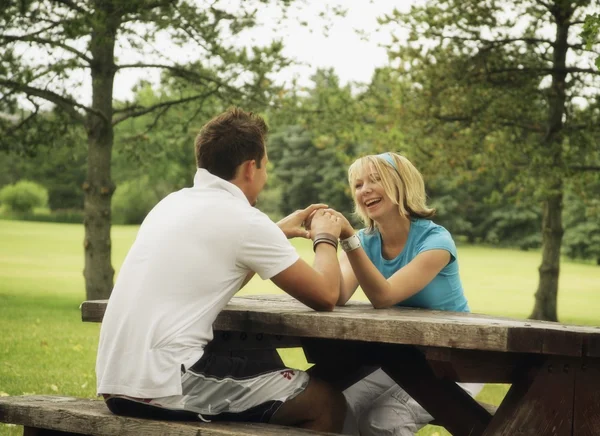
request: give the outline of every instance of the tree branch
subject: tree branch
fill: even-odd
[[[571,166],[569,167],[571,170],[585,172],[587,171],[594,172],[600,172],[600,166]]]
[[[114,118],[113,123],[112,121],[113,126],[118,124],[123,121],[130,118],[140,116],[162,108],[168,109],[172,106],[179,104],[197,100],[206,98],[218,92],[218,88],[206,93],[189,97],[184,98],[175,100],[171,100],[153,105],[149,107],[138,110],[133,110],[130,107],[130,112]],[[120,110],[121,113],[128,109]]]
[[[85,61],[89,64],[93,61],[83,53],[72,47],[68,45],[55,41],[43,38],[36,37],[29,35],[20,36],[12,35],[0,35],[0,38],[9,42],[22,41],[33,42],[55,46],[59,47],[74,54]]]
[[[552,5],[541,0],[535,0],[536,3],[544,7],[549,11],[551,11]]]
[[[105,120],[108,121],[105,115],[95,110],[70,99],[48,90],[36,88],[13,81],[0,79],[0,85],[5,86],[13,90],[24,93],[28,95],[42,98],[50,102],[55,104],[62,109],[75,121],[84,124],[85,119],[75,108],[81,108],[88,112],[99,116]]]
[[[555,73],[585,73],[595,75],[600,75],[600,70],[574,67],[568,67],[564,68],[506,68],[502,69],[490,70],[486,71],[487,74],[498,74],[511,72],[528,73],[552,74]]]
[[[32,33],[26,34],[19,37],[20,38],[33,37],[40,34],[48,31],[56,27],[61,23],[59,22],[50,22],[53,24],[49,26],[41,29]]]
[[[485,39],[478,37],[472,37],[472,38],[456,36],[449,36],[432,32],[432,35],[439,37],[443,39],[448,39],[460,41],[468,41],[481,42],[489,46],[493,46],[504,45],[509,44],[515,42],[524,42],[528,44],[544,43],[554,46],[554,41],[538,38],[531,38],[527,37],[517,38],[509,38],[498,40],[491,40]]]
[[[39,105],[36,104],[32,99],[28,97],[28,99],[35,109],[31,114],[23,119],[15,126],[9,129],[7,133],[12,135],[15,132],[25,125],[30,121],[36,116],[38,115],[39,111]]]
[[[74,2],[71,0],[52,0],[53,2],[62,4],[65,6],[82,14],[87,14],[90,12],[78,5]]]
[[[184,68],[177,66],[162,64],[148,64],[138,63],[136,64],[128,64],[116,65],[116,69],[142,68],[163,69],[176,73],[179,77],[204,81],[211,82],[224,87],[229,87],[229,86],[215,78],[203,75],[193,71],[187,70]]]
[[[160,64],[143,64],[139,63],[137,64],[129,64],[117,65],[115,69],[136,68],[151,68],[164,69],[173,72],[177,78],[178,77],[194,82],[210,82],[235,94],[247,97],[265,106],[266,102],[250,95],[246,94],[242,91],[216,78],[200,74],[194,71],[191,71],[179,66]]]

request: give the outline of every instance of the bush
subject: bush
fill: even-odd
[[[154,206],[159,201],[170,192],[169,188],[160,184],[151,184],[148,175],[141,178],[124,182],[118,185],[112,200],[112,220],[114,224],[140,224],[148,213]]]
[[[35,207],[46,207],[48,203],[48,191],[42,186],[32,181],[22,180],[13,185],[7,185],[0,190],[0,203],[7,207],[9,210],[19,214],[31,213]]]

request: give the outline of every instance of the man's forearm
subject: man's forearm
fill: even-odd
[[[331,245],[323,243],[316,246],[313,268],[320,273],[323,279],[324,287],[328,294],[331,293],[332,297],[335,297],[334,301],[336,302],[339,298],[340,284],[340,269],[336,249]]]

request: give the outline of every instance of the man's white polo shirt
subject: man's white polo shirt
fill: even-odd
[[[198,169],[193,186],[171,194],[156,205],[141,225],[137,237],[122,266],[110,298],[102,325],[96,366],[98,394],[119,394],[142,398],[153,398],[181,394],[181,365],[190,366],[202,356],[204,347],[213,339],[212,325],[219,313],[239,289],[249,271],[255,271],[263,279],[269,279],[298,261],[299,256],[281,230],[264,214],[250,205],[247,199],[238,187],[211,174],[203,169]]]

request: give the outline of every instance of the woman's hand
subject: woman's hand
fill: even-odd
[[[279,221],[277,224],[286,236],[289,239],[295,237],[301,237],[309,239],[311,236],[309,230],[310,227],[306,227],[306,222],[313,216],[316,211],[324,209],[328,207],[326,204],[313,204],[304,209],[296,211]]]
[[[341,219],[330,209],[319,209],[312,215],[312,219],[309,223],[311,238],[315,238],[319,233],[328,233],[332,235],[336,238],[339,238],[341,230]]]
[[[355,230],[350,223],[343,214],[333,209],[327,209],[325,210],[338,218],[341,226],[341,230],[339,238],[342,239],[346,239],[355,234]]]

